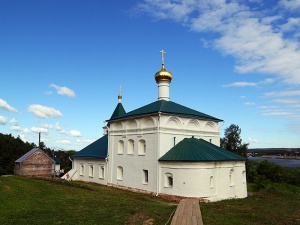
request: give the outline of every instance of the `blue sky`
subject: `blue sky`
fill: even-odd
[[[221,1],[171,0],[113,0],[109,1],[91,0],[19,0],[0,0],[0,133],[18,135],[25,141],[38,143],[38,131],[46,145],[57,150],[81,149],[102,135],[102,128],[105,120],[109,119],[118,101],[119,86],[122,85],[123,105],[127,112],[157,100],[158,93],[154,75],[161,68],[161,48],[166,51],[165,66],[174,75],[170,88],[170,96],[172,101],[224,120],[224,124],[220,123],[222,137],[224,129],[232,124],[239,125],[242,130],[242,139],[250,148],[263,147],[300,147],[300,0],[265,1],[261,0]]]

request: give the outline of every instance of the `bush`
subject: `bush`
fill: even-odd
[[[263,189],[267,187],[268,183],[268,182],[283,183],[291,184],[300,186],[300,169],[299,167],[295,168],[292,168],[281,166],[277,164],[264,160],[265,161],[253,161],[247,160],[246,163],[247,177],[247,181],[250,182],[255,183],[257,189]]]

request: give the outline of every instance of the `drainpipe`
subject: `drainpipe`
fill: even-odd
[[[156,158],[157,162],[157,169],[156,167],[157,179],[156,196],[158,196],[159,192],[159,176],[160,178],[159,173],[159,166],[158,155],[160,148],[159,150],[160,142],[160,124],[161,112],[159,112],[158,117],[158,127],[157,132],[158,136],[157,141],[158,139],[157,144]]]

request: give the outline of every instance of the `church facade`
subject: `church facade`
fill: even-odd
[[[220,135],[218,123],[222,120],[189,108],[174,102],[170,101],[169,90],[173,75],[165,68],[163,56],[162,58],[162,67],[155,75],[155,80],[158,85],[158,100],[129,112],[125,112],[122,102],[122,94],[118,95],[119,102],[116,107],[104,130],[104,136],[75,154],[73,158],[73,174],[69,179],[87,181],[124,188],[143,191],[157,195],[169,195],[200,198],[209,201],[216,201],[231,198],[242,198],[247,197],[245,158],[224,149],[220,148]],[[161,55],[164,56],[164,50]]]

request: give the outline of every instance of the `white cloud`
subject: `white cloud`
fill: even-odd
[[[255,138],[249,137],[248,140],[249,143],[259,143],[259,140]]]
[[[266,110],[262,112],[261,115],[264,116],[281,116],[285,117],[291,115],[295,114],[294,113],[294,112],[282,110]]]
[[[274,102],[281,103],[285,104],[290,107],[295,108],[300,108],[300,99],[275,99],[271,101]]]
[[[57,143],[62,144],[71,144],[71,142],[67,140],[60,140],[62,141],[57,141]]]
[[[300,26],[300,18],[289,18],[287,22],[287,23],[284,24],[280,26],[281,30],[285,32],[288,32],[295,31],[299,30]]]
[[[300,96],[300,90],[288,90],[286,91],[280,91],[268,92],[263,95],[266,97],[281,97],[296,96]]]
[[[253,102],[246,102],[242,104],[246,105],[255,105],[255,103]]]
[[[279,4],[266,8],[266,3],[262,2],[256,2],[246,5],[247,1],[238,1],[212,0],[208,1],[186,0],[179,0],[175,1],[169,0],[145,0],[138,3],[135,10],[140,12],[149,14],[158,19],[169,19],[180,22],[184,26],[188,27],[192,30],[200,33],[207,32],[215,33],[214,38],[213,46],[225,55],[230,55],[237,59],[237,63],[235,67],[236,71],[240,73],[247,73],[254,72],[265,73],[277,76],[282,81],[288,84],[300,84],[300,45],[298,40],[294,38],[293,32],[286,35],[284,28],[280,30],[280,25],[286,25],[286,29],[296,22],[289,18],[289,13],[282,14],[282,7],[291,10],[298,10],[300,5],[299,0],[282,0]],[[281,16],[275,15],[280,14]]]
[[[20,126],[11,126],[10,129],[12,131],[21,131],[22,130]]]
[[[63,116],[61,112],[53,108],[45,106],[33,104],[28,107],[28,111],[34,113],[34,115],[40,118],[60,117],[62,117]]]
[[[31,132],[28,128],[24,128],[23,131],[25,133],[30,133]]]
[[[229,84],[221,86],[224,87],[254,87],[258,85],[257,83],[251,82],[236,82]]]
[[[19,136],[22,141],[24,142],[28,142],[28,141],[25,137],[25,135],[21,134]]]
[[[55,85],[56,84],[51,84],[50,87],[52,87],[57,90],[57,93],[61,95],[64,95],[70,97],[75,97],[75,92],[67,87],[63,87]]]
[[[17,112],[19,111],[15,108],[9,105],[5,100],[1,99],[0,100],[0,108],[1,108],[7,111],[13,112]]]
[[[5,125],[7,121],[7,118],[3,116],[0,116],[0,123],[1,125]]]
[[[76,130],[72,130],[68,133],[70,136],[79,137],[81,136],[81,133],[78,131]]]
[[[15,118],[11,118],[13,119],[9,120],[9,124],[10,123],[18,124],[18,122]]]
[[[76,143],[88,143],[88,144],[93,142],[93,140],[88,139],[84,139],[82,140],[78,139],[77,138]]]
[[[300,9],[300,0],[281,0],[280,3],[282,6],[289,10],[293,10],[292,11]]]
[[[256,87],[262,84],[270,84],[274,82],[274,79],[270,78],[257,82],[236,82],[229,84],[221,86],[223,87]]]
[[[32,132],[39,133],[39,132],[44,133],[48,133],[48,129],[40,127],[32,127],[31,130]]]
[[[279,106],[275,106],[271,105],[273,106],[260,106],[257,108],[264,109],[272,109],[279,108]]]

